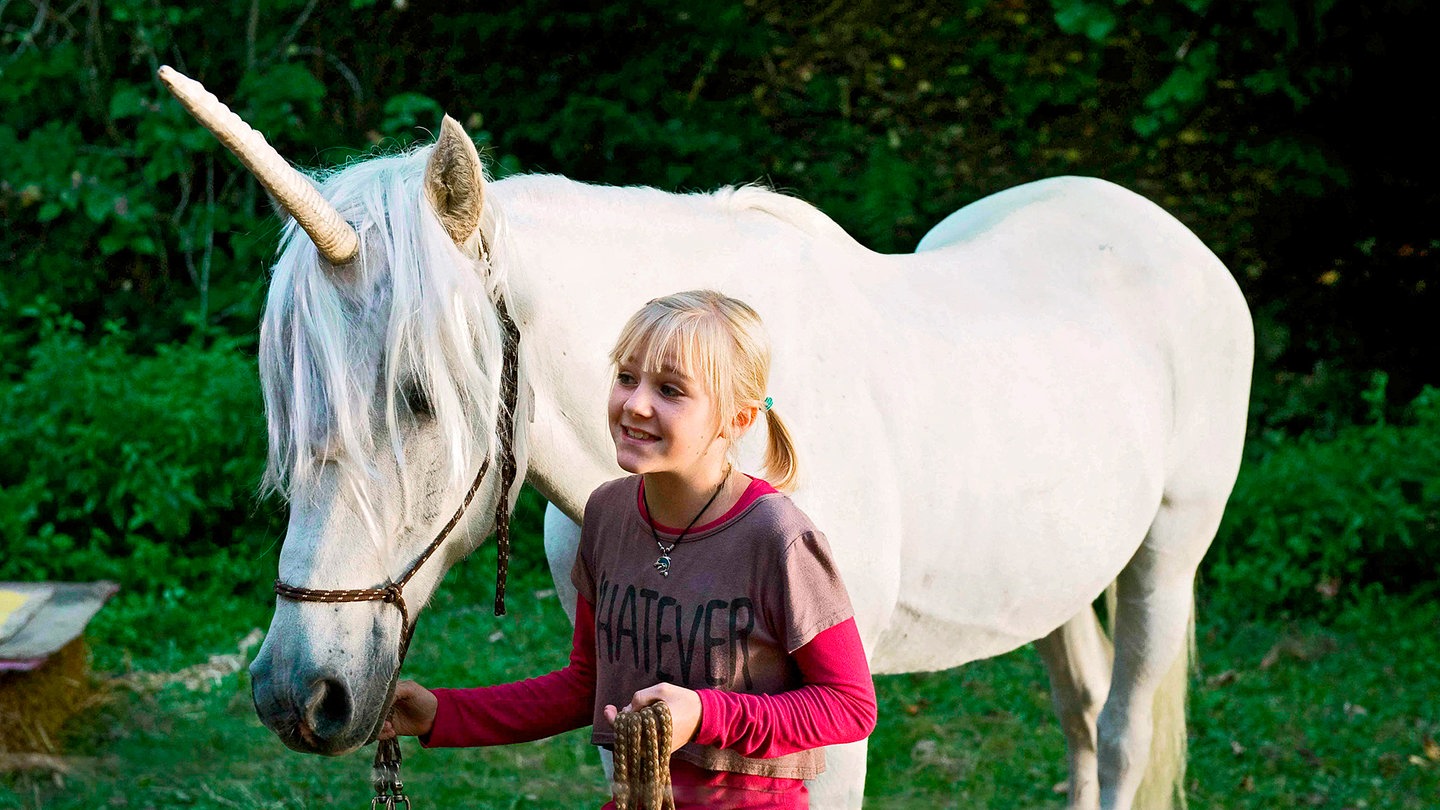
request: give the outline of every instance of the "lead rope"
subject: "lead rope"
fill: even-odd
[[[614,798],[617,810],[675,810],[669,763],[672,738],[672,719],[667,705],[662,700],[636,711],[620,713],[615,719],[614,768]]]
[[[518,355],[519,331],[504,305],[503,298],[498,300],[497,312],[503,332],[504,360],[502,364],[500,387],[502,404],[497,419],[497,431],[500,448],[500,496],[496,509],[497,555],[495,616],[505,616],[505,599],[510,551],[510,491],[517,475],[517,463],[514,452],[514,419],[518,398]]]
[[[501,297],[496,299],[497,312],[503,331],[501,382],[501,404],[497,419],[501,488],[496,507],[497,567],[496,616],[505,615],[504,600],[510,548],[510,490],[516,478],[518,465],[514,455],[514,415],[517,403],[518,357],[519,332]],[[297,601],[336,603],[379,601],[395,605],[401,611],[402,625],[397,666],[389,687],[390,702],[375,733],[394,715],[393,695],[414,631],[403,597],[403,587],[443,543],[461,519],[484,479],[490,463],[488,453],[460,506],[446,525],[400,579],[382,588],[335,590],[298,588],[276,579],[274,590],[278,596]],[[404,794],[400,771],[402,756],[398,737],[379,741],[372,765],[372,783],[376,794],[371,803],[371,810],[410,810],[410,799]]]

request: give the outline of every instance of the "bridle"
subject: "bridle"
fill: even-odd
[[[500,493],[495,510],[497,549],[495,616],[505,616],[505,597],[510,549],[510,492],[517,473],[514,445],[514,420],[517,401],[519,331],[507,310],[503,297],[496,299],[498,317],[504,334],[500,385],[501,401],[496,426],[500,480]],[[444,542],[463,516],[486,476],[491,460],[488,452],[464,498],[451,518],[423,552],[398,579],[382,587],[338,590],[299,588],[276,579],[274,591],[279,597],[295,601],[327,603],[380,602],[394,605],[400,610],[402,621],[397,666],[387,690],[386,707],[368,742],[376,740],[380,731],[393,712],[393,695],[414,631],[403,596],[403,588]],[[401,753],[397,737],[378,741],[373,767],[373,785],[377,795],[372,800],[372,810],[410,807],[410,800],[404,793],[400,775]]]

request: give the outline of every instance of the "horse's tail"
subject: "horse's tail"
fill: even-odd
[[[1170,810],[1177,807],[1183,810],[1187,807],[1185,783],[1188,744],[1186,711],[1191,664],[1195,659],[1195,608],[1192,594],[1185,645],[1167,672],[1155,694],[1152,712],[1152,738],[1149,760],[1143,780],[1137,791],[1133,806],[1139,810]]]

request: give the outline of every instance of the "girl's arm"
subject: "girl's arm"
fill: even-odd
[[[419,740],[425,747],[453,747],[498,745],[536,740],[592,724],[596,685],[594,607],[582,597],[577,596],[576,620],[569,665],[545,675],[518,682],[470,689],[432,689],[438,701],[433,728]]]
[[[856,741],[865,738],[874,730],[877,714],[874,686],[853,617],[818,634],[793,654],[805,684],[795,690],[773,695],[757,695],[698,689],[702,716],[693,742],[730,749],[749,757],[775,757],[817,747]]]

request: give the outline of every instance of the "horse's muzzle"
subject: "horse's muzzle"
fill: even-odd
[[[317,675],[302,679],[291,677],[274,677],[270,666],[258,657],[251,667],[252,698],[258,718],[288,747],[297,752],[336,756],[354,751],[368,742],[375,723],[359,716],[353,691],[342,679],[333,675]]]

